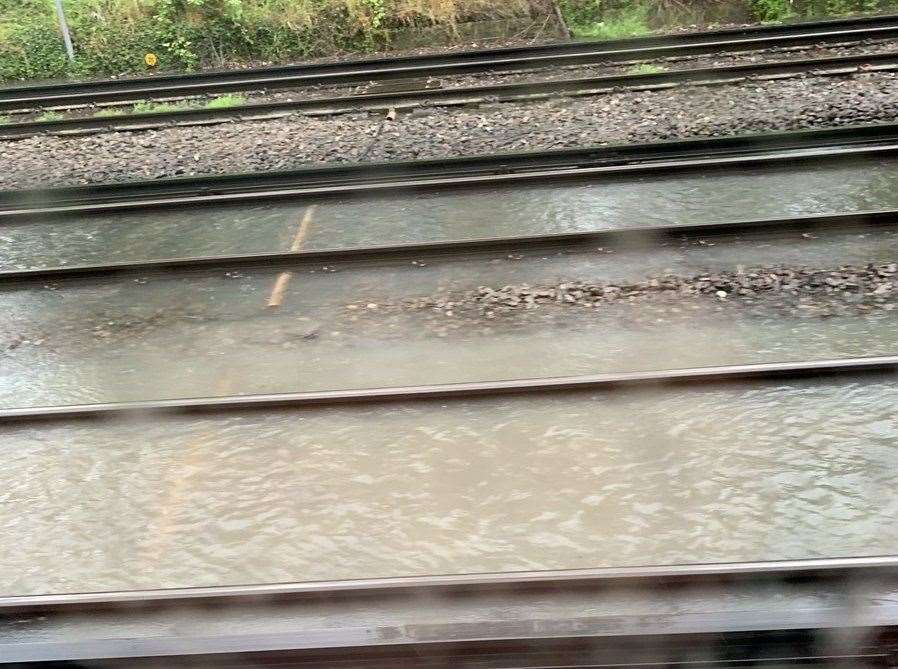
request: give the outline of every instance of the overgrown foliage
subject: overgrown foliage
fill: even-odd
[[[393,30],[408,25],[444,24],[450,32],[458,21],[528,15],[532,0],[291,0],[63,0],[78,57],[73,65],[67,64],[53,11],[53,0],[0,0],[0,79],[56,78],[68,75],[109,74],[145,71],[144,57],[148,52],[157,55],[159,69],[191,69],[201,65],[219,66],[238,61],[275,61],[323,55],[341,51],[368,51],[387,46]]]
[[[146,71],[145,54],[156,54],[159,70],[178,70],[240,62],[285,61],[349,51],[369,51],[389,46],[393,33],[403,26],[440,25],[451,33],[462,21],[552,15],[552,0],[63,0],[72,31],[77,57],[73,64],[66,62],[51,0],[0,0],[0,79],[43,79]],[[894,8],[898,0],[556,0],[576,36],[603,39],[637,35],[676,24],[746,20],[772,21]]]
[[[895,3],[890,1],[882,0],[751,0],[751,8],[755,17],[762,21],[775,21],[793,18],[811,18],[821,16],[835,16],[859,12],[870,12],[892,8]]]
[[[614,38],[644,34],[651,30],[675,25],[733,21],[779,21],[797,18],[815,18],[898,8],[897,0],[559,0],[573,33],[581,37]]]

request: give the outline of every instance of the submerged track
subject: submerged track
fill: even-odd
[[[548,667],[642,666],[841,663],[859,666],[894,666],[898,660],[898,556],[881,557],[449,576],[0,598],[0,665],[30,666],[42,663],[79,663],[71,666],[177,666],[430,667]],[[703,170],[729,165],[835,161],[898,154],[898,125],[882,126],[433,161],[320,168],[265,175],[239,175],[0,194],[0,224],[67,216],[308,197],[329,197],[489,185],[513,185],[685,169]],[[787,379],[898,379],[898,356],[882,356],[431,385],[1,409],[3,430],[74,421],[155,420],[164,417],[352,406],[617,390],[702,388],[718,384],[748,384]],[[164,260],[0,272],[0,281],[18,282],[238,267],[295,267],[316,263],[393,261],[429,255],[440,257],[515,251],[575,250],[584,245],[643,245],[665,240],[761,232],[894,228],[898,223],[898,210],[770,220],[618,230],[533,237],[497,238],[369,248]]]
[[[244,204],[306,198],[318,199],[353,196],[381,196],[404,192],[442,191],[459,188],[585,181],[648,173],[713,169],[718,167],[808,163],[822,165],[898,154],[898,124],[879,125],[706,139],[678,140],[655,143],[613,145],[556,151],[490,155],[450,159],[317,167],[281,172],[225,175],[25,191],[0,191],[0,224],[105,213],[214,205]]]
[[[367,266],[380,263],[407,263],[411,261],[467,259],[485,254],[489,257],[514,255],[571,254],[597,249],[652,248],[668,242],[697,243],[720,237],[759,235],[775,238],[788,234],[804,234],[853,231],[872,232],[898,229],[898,209],[866,212],[717,223],[655,226],[519,237],[472,239],[354,248],[164,259],[87,265],[70,265],[29,269],[0,270],[0,285],[78,279],[97,279],[157,275],[165,276],[185,272],[219,272],[227,270],[288,270],[295,271],[360,264]]]
[[[109,419],[137,419],[149,417],[218,413],[240,411],[288,409],[293,410],[312,407],[439,400],[461,400],[492,396],[506,396],[577,391],[603,391],[635,387],[674,387],[729,383],[738,383],[789,378],[823,378],[843,376],[884,376],[890,379],[898,378],[898,356],[777,363],[767,363],[641,372],[614,373],[548,378],[491,381],[415,386],[323,391],[133,402],[0,409],[0,423],[11,423]]]

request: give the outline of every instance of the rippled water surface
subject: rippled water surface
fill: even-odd
[[[894,418],[898,384],[873,380],[758,384],[662,392],[640,391],[418,404],[167,421],[144,424],[3,429],[5,484],[0,493],[0,536],[7,547],[0,571],[0,591],[9,594],[532,569],[883,554],[897,550],[898,431]]]
[[[671,272],[687,275],[783,262],[820,267],[898,260],[898,234],[874,230],[868,233],[721,242],[608,253],[584,253],[568,256],[480,257],[437,262],[335,267],[295,274],[280,310],[266,307],[278,270],[139,280],[114,278],[108,281],[66,283],[54,290],[41,284],[0,293],[0,306],[8,316],[0,325],[0,405],[13,406],[433,383],[850,356],[894,354],[898,349],[897,312],[808,319],[774,312],[758,314],[734,306],[724,311],[714,299],[694,302],[658,317],[647,317],[637,305],[594,310],[571,308],[558,315],[538,310],[524,318],[501,318],[490,327],[424,311],[390,315],[367,307],[405,298],[509,284],[588,280],[628,281]],[[350,304],[363,306],[361,313],[346,310]]]
[[[842,381],[764,384],[658,392],[571,395],[228,416],[134,424],[0,427],[6,476],[0,491],[0,593],[13,594],[490,571],[879,554],[897,551],[895,382]],[[614,252],[457,258],[416,263],[320,267],[295,272],[280,310],[266,307],[279,269],[4,286],[0,296],[0,407],[432,383],[897,353],[896,312],[845,315],[823,320],[699,301],[654,318],[626,305],[452,325],[450,316],[385,309],[396,300],[517,283],[552,283],[572,280],[635,281],[670,272],[685,275],[783,263],[825,268],[898,259],[898,235],[888,229],[770,239],[738,239]],[[896,161],[870,161],[861,167],[756,171],[724,170],[704,176],[682,174],[598,184],[319,204],[305,246],[313,248],[755,218],[897,207]],[[309,203],[147,214],[3,227],[0,257],[4,268],[287,249]]]
[[[898,161],[883,159],[838,166],[763,168],[718,168],[716,172],[604,179],[590,184],[513,188],[393,196],[388,199],[324,201],[317,206],[304,247],[311,249],[492,236],[511,236],[654,225],[775,218],[808,214],[898,208]],[[9,226],[0,231],[0,266],[7,268],[90,263],[193,256],[283,251],[288,249],[309,202],[286,204],[151,212]]]

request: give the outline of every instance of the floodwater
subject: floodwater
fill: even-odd
[[[290,203],[180,211],[164,211],[73,219],[49,223],[29,223],[0,227],[0,268],[7,269],[183,257],[285,251],[289,248],[308,205],[318,204],[303,248],[320,249],[497,236],[517,236],[641,226],[683,224],[787,217],[812,214],[898,208],[898,160],[876,159],[849,164],[771,168],[722,168],[707,174],[679,174],[604,179],[588,184],[478,190],[394,196],[389,198]]]
[[[0,293],[0,307],[9,315],[0,326],[0,407],[453,382],[820,358],[893,354],[898,346],[897,312],[818,319],[750,312],[735,305],[723,312],[715,300],[694,301],[690,307],[651,317],[629,305],[595,310],[569,308],[559,315],[541,311],[500,319],[487,327],[428,311],[393,314],[379,308],[386,302],[489,285],[587,280],[628,281],[671,272],[689,276],[719,269],[783,263],[825,267],[898,259],[898,233],[884,230],[862,234],[818,234],[811,240],[795,234],[788,238],[719,241],[713,244],[569,255],[459,258],[425,264],[348,265],[295,273],[280,310],[266,307],[279,270],[158,278],[63,283],[55,290],[39,284]]]
[[[0,494],[0,536],[7,547],[0,572],[0,593],[19,594],[517,570],[869,555],[895,552],[898,472],[897,385],[872,378],[768,383],[686,389],[675,393],[652,390],[571,394],[235,415],[141,423],[3,428],[6,482]]]
[[[897,552],[895,383],[843,379],[678,390],[566,395],[247,414],[151,422],[0,427],[6,477],[0,492],[0,593],[13,594],[490,571],[860,555]],[[629,281],[672,272],[685,275],[783,263],[826,268],[898,259],[898,235],[893,231],[818,233],[810,237],[730,239],[707,244],[542,256],[453,258],[422,263],[350,264],[295,272],[280,310],[265,307],[280,269],[3,286],[0,298],[0,407],[469,381],[896,353],[898,342],[895,311],[813,320],[696,300],[695,308],[648,318],[628,306],[504,319],[486,328],[417,312],[392,313],[384,305],[392,301],[489,285],[587,280]],[[896,161],[869,161],[864,167],[682,175],[599,184],[321,204],[315,211],[306,249],[865,210],[898,206]],[[148,215],[2,227],[3,268],[286,249],[307,204]]]

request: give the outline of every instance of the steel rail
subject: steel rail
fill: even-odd
[[[673,565],[597,568],[397,577],[244,585],[16,596],[0,596],[0,614],[33,610],[45,611],[78,607],[97,608],[127,606],[133,604],[207,602],[335,595],[381,594],[394,592],[427,591],[437,595],[449,592],[493,589],[502,590],[569,588],[588,585],[614,587],[622,585],[640,587],[646,580],[658,585],[677,583],[721,583],[747,579],[818,578],[840,577],[859,572],[898,576],[898,554],[866,557],[826,558]]]
[[[647,47],[677,45],[685,41],[691,42],[703,40],[715,43],[726,38],[771,37],[820,32],[827,34],[844,31],[885,28],[898,25],[898,15],[882,15],[806,22],[709,30],[698,33],[679,33],[596,41],[553,42],[537,45],[468,50],[438,54],[352,59],[329,62],[273,66],[248,70],[209,70],[197,73],[155,75],[114,79],[30,84],[0,88],[0,100],[25,93],[104,90],[118,86],[147,85],[186,82],[197,82],[226,78],[239,79],[245,77],[247,72],[262,74],[339,72],[351,67],[363,68],[390,67],[405,64],[441,64],[495,57],[531,56],[548,54],[592,52],[602,48],[613,51],[627,47]]]
[[[97,419],[132,419],[171,415],[207,414],[220,412],[282,409],[439,400],[460,400],[485,397],[581,391],[604,391],[623,388],[685,386],[793,378],[815,377],[820,378],[849,375],[884,375],[890,379],[898,370],[898,356],[876,357],[778,363],[769,363],[557,377],[362,389],[310,391],[290,393],[127,402],[0,409],[0,423]]]
[[[0,89],[0,99],[25,92],[45,92],[77,90],[83,91],[138,84],[145,85],[184,82],[197,82],[223,78],[242,78],[249,72],[261,74],[339,72],[349,67],[368,68],[379,66],[392,67],[403,64],[441,64],[495,57],[531,56],[548,54],[593,52],[601,48],[614,51],[627,47],[648,47],[678,45],[684,42],[706,41],[714,43],[729,38],[771,37],[818,33],[831,34],[837,32],[889,28],[898,25],[898,15],[880,15],[788,23],[776,25],[754,26],[708,30],[696,33],[676,33],[607,40],[591,40],[556,42],[526,46],[515,46],[420,55],[349,59],[329,62],[282,65],[246,70],[209,70],[197,73],[175,74],[163,74],[115,79],[29,84]]]
[[[873,211],[814,215],[798,217],[711,223],[653,226],[543,235],[462,239],[433,242],[299,251],[160,259],[22,269],[0,270],[0,282],[40,282],[77,279],[100,279],[127,276],[165,275],[170,273],[203,271],[214,272],[237,269],[298,270],[351,263],[406,263],[412,260],[432,261],[461,259],[468,260],[480,254],[498,254],[504,256],[518,253],[543,254],[551,252],[570,254],[596,248],[646,248],[672,241],[687,243],[691,240],[743,235],[781,235],[793,233],[817,233],[898,229],[898,210]]]
[[[740,168],[784,164],[796,165],[803,164],[840,163],[898,155],[898,142],[889,144],[839,149],[831,148],[815,152],[785,151],[706,159],[649,161],[626,165],[523,171],[476,176],[403,180],[329,186],[291,187],[241,193],[214,194],[129,200],[96,204],[70,205],[4,210],[0,210],[0,225],[64,218],[73,216],[94,215],[212,205],[238,205],[311,198],[318,200],[350,197],[381,197],[404,193],[434,192],[470,188],[593,181],[601,177],[610,178],[656,173],[671,174],[677,172],[706,170],[713,168]]]
[[[268,88],[288,88],[312,85],[337,85],[370,81],[484,72],[495,72],[553,66],[617,62],[746,50],[898,37],[898,17],[875,17],[867,19],[712,32],[701,35],[676,35],[602,43],[584,42],[434,56],[294,66],[249,70],[34,86],[0,90],[0,111],[11,111],[29,107],[92,104],[101,102],[132,101],[161,96],[169,97]]]
[[[740,631],[720,630],[708,623],[713,632],[685,634],[626,633],[613,637],[588,634],[577,628],[587,623],[576,620],[553,622],[571,628],[565,637],[543,633],[511,636],[507,633],[483,635],[501,626],[480,622],[481,633],[459,638],[452,630],[465,628],[464,623],[443,626],[448,639],[396,642],[365,639],[357,629],[344,632],[327,630],[297,639],[296,634],[280,633],[218,637],[200,639],[175,635],[162,639],[69,641],[64,643],[5,644],[0,647],[11,659],[11,669],[51,666],[120,669],[124,667],[170,668],[219,667],[254,669],[271,666],[301,669],[443,669],[450,666],[456,669],[598,669],[608,667],[642,669],[649,666],[670,667],[727,667],[744,665],[773,668],[818,666],[892,669],[898,657],[889,637],[894,634],[894,624],[836,625],[822,611],[804,612],[779,618],[794,624],[795,619],[808,621],[806,629]],[[630,616],[612,621],[620,627],[656,628],[663,625],[662,616]],[[745,627],[745,615],[721,616],[729,625]],[[407,627],[375,631],[399,636]],[[850,618],[853,611],[845,606],[835,614]],[[714,664],[708,657],[722,657],[722,661]],[[836,631],[848,633],[840,638]]]
[[[145,200],[173,197],[230,195],[295,188],[360,186],[407,181],[422,181],[460,177],[503,175],[552,170],[569,172],[584,167],[626,167],[654,161],[679,161],[761,155],[778,151],[806,151],[818,158],[827,150],[849,147],[881,146],[898,142],[898,124],[875,124],[833,128],[706,138],[665,140],[660,142],[612,144],[580,148],[378,163],[332,164],[276,172],[244,173],[35,189],[0,191],[0,214],[15,210],[40,209],[65,205],[92,205],[137,201],[140,207]]]
[[[824,658],[884,663],[895,655],[896,606],[877,597],[898,576],[898,557],[878,557],[568,570],[419,577],[3,598],[0,602],[0,629],[11,633],[0,637],[0,652],[6,662],[91,661],[114,660],[132,663],[165,657],[168,666],[195,666],[198,659],[216,666],[268,666],[268,662],[307,667],[355,666],[576,667],[670,664],[664,660],[763,660],[786,664]],[[737,610],[712,604],[723,592],[753,594],[772,585],[780,588],[784,602],[777,606],[744,604]],[[602,599],[623,593],[645,603],[635,612],[619,615],[603,611]],[[453,606],[431,623],[418,621],[421,602],[453,601]],[[348,615],[344,624],[321,626],[319,611],[327,611],[335,622]],[[559,608],[544,610],[546,600],[562,602]],[[542,606],[540,620],[532,620],[533,605]],[[589,616],[578,612],[578,604],[596,611]],[[663,611],[678,601],[676,616]],[[496,601],[507,602],[499,613]]]
[[[853,74],[864,71],[898,70],[898,52],[876,54],[770,62],[720,67],[701,68],[644,74],[633,74],[443,89],[424,89],[419,91],[331,97],[284,102],[250,104],[224,109],[193,109],[159,113],[130,114],[124,117],[96,117],[0,124],[0,139],[19,139],[46,133],[81,134],[100,131],[130,131],[151,129],[171,125],[188,125],[271,119],[273,115],[300,113],[310,115],[330,115],[367,110],[406,109],[424,106],[453,106],[489,102],[534,101],[554,96],[577,96],[596,95],[626,89],[666,88],[688,84],[709,85],[724,82],[738,83],[759,78],[777,78],[811,73],[816,76]]]

